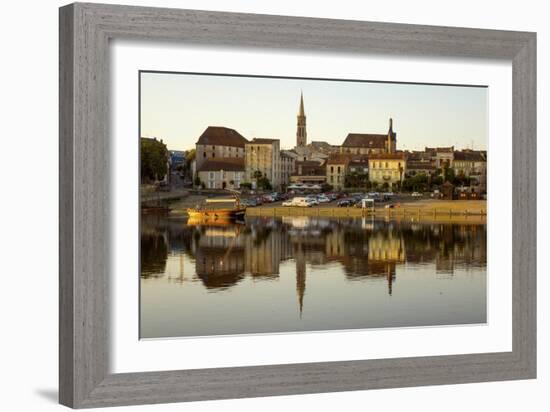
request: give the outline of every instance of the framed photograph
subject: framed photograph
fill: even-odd
[[[75,408],[265,396],[536,378],[536,37],[535,33],[76,3],[60,8],[60,403]]]

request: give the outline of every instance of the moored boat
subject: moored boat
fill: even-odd
[[[200,208],[188,208],[187,212],[190,218],[196,219],[213,218],[227,219],[230,218],[236,218],[244,216],[246,208],[242,207],[238,208],[208,209],[204,209]]]
[[[200,205],[193,208],[188,208],[187,213],[191,219],[235,219],[244,217],[246,210],[246,206],[242,206],[237,192],[232,191],[234,196],[233,198],[220,198],[206,199],[206,203],[207,205]],[[234,207],[230,208],[215,208],[206,206],[214,203],[235,203]]]

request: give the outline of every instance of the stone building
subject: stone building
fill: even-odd
[[[406,155],[402,152],[395,152],[397,153],[374,154],[369,156],[369,182],[380,184],[388,183],[390,188],[403,181],[406,171]]]
[[[348,169],[350,173],[364,174],[368,173],[369,169],[368,168],[368,157],[366,156],[354,156],[350,161],[348,165]]]
[[[352,133],[348,134],[339,151],[343,154],[360,154],[364,155],[373,154],[394,153],[396,150],[397,139],[396,134],[393,130],[393,122],[391,118],[389,120],[389,128],[387,134],[372,134]]]
[[[209,126],[201,135],[196,143],[196,169],[200,170],[203,163],[208,159],[231,158],[244,158],[245,144],[249,141],[233,129],[225,127]]]
[[[291,183],[308,184],[314,184],[320,185],[326,183],[326,163],[321,163],[314,161],[295,161],[294,171],[290,178]]]
[[[206,189],[239,189],[241,183],[245,182],[245,165],[244,158],[207,158],[197,169],[197,175]]]
[[[349,164],[352,156],[339,154],[340,155],[331,155],[328,159],[326,165],[326,182],[332,186],[333,186],[334,190],[340,190],[344,188],[345,184],[345,177],[347,173]]]
[[[295,166],[295,161],[296,161],[295,157],[291,155],[286,151],[280,151],[280,159],[281,181],[281,189],[283,190],[289,185],[291,176],[294,170]]]
[[[433,176],[436,172],[437,168],[430,162],[417,161],[411,160],[407,158],[406,165],[406,176],[411,177],[409,176],[414,176],[420,174],[424,174],[427,176]]]
[[[453,167],[454,151],[454,146],[449,147],[434,147],[436,148],[425,147],[425,151],[430,157],[432,162],[436,168],[441,169],[446,167],[451,168]]]
[[[256,179],[253,175],[258,171],[269,180],[273,188],[280,188],[282,181],[281,159],[280,150],[280,141],[277,139],[255,138],[245,144],[245,160],[246,180],[254,185]]]
[[[486,191],[487,167],[487,157],[486,152],[482,151],[466,150],[455,151],[453,165],[456,175],[462,175],[471,179],[473,186],[478,186],[479,191]]]

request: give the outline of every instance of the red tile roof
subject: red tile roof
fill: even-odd
[[[386,134],[371,134],[349,133],[341,146],[346,147],[374,148],[385,148],[386,146],[388,135]],[[395,140],[395,133],[393,133],[392,139]]]
[[[226,146],[239,147],[244,148],[244,145],[249,141],[233,129],[228,128],[224,127],[214,126],[209,126],[202,134],[198,139],[197,144],[202,145],[215,145]]]

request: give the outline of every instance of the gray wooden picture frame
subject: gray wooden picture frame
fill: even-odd
[[[76,408],[296,394],[536,378],[536,33],[337,20],[77,3],[60,8],[60,218],[59,397],[62,404]],[[513,70],[513,300],[513,346],[510,352],[224,368],[116,374],[109,373],[108,311],[109,280],[109,43],[110,39],[135,39],[182,42],[187,44],[241,46],[259,48],[361,53],[401,54],[466,58],[491,58],[512,61]]]

